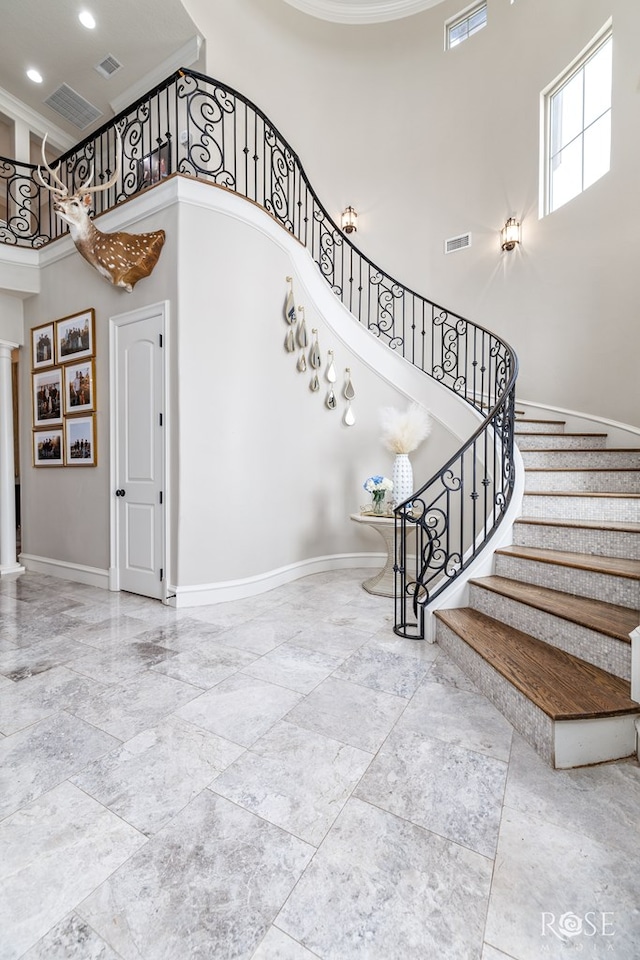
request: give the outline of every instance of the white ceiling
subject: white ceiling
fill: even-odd
[[[195,48],[198,31],[180,0],[53,0],[0,0],[0,20],[2,31],[0,66],[0,121],[14,97],[44,119],[45,126],[40,135],[50,129],[50,141],[60,148],[77,143],[180,66],[204,67],[204,50],[199,62],[188,56]],[[339,23],[365,24],[406,17],[438,4],[443,0],[283,0],[288,4],[311,16]],[[102,116],[81,131],[43,102],[63,83],[101,111]],[[123,68],[106,80],[93,68],[108,56],[116,57]],[[89,31],[78,22],[78,12],[87,8],[97,20],[96,28]],[[26,70],[33,66],[43,75],[43,84],[35,84],[26,77]]]
[[[65,132],[76,142],[101,125],[136,97],[126,95],[131,91],[138,96],[169,74],[174,67],[165,67],[197,34],[197,29],[179,0],[86,0],[1,0],[0,19],[2,31],[0,66],[0,87]],[[63,82],[103,112],[103,116],[82,132],[42,102]],[[108,55],[115,57],[123,66],[117,73],[105,80],[93,67]],[[81,8],[92,12],[98,24],[94,30],[86,30],[77,19]],[[26,69],[36,67],[44,78],[42,84],[35,84],[26,78]],[[137,85],[145,78],[151,81],[136,94]],[[176,62],[175,68],[189,64]]]
[[[413,15],[438,4],[444,0],[284,0],[289,4],[301,11],[321,19],[338,23],[357,24],[375,23],[398,19]]]

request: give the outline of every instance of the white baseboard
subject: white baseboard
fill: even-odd
[[[363,568],[380,568],[386,561],[386,553],[354,553],[318,557],[298,562],[248,578],[191,586],[180,586],[169,585],[167,604],[176,607],[184,607],[214,604],[243,599],[258,595],[295,580],[318,573],[358,567]]]
[[[109,575],[108,570],[63,561],[55,559],[41,557],[20,553],[19,560],[28,571],[36,572],[71,581],[85,584],[107,590],[109,589]]]

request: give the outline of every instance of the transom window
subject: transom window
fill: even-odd
[[[608,32],[599,38],[584,55],[554,86],[546,95],[546,212],[552,212],[585,190],[610,170],[612,63],[612,39],[610,27]]]
[[[473,6],[446,24],[446,48],[450,49],[467,39],[486,25],[487,21],[487,2],[482,2]]]

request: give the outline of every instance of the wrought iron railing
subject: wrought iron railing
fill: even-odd
[[[116,128],[122,141],[122,167],[117,184],[91,197],[97,215],[175,172],[211,182],[258,203],[307,248],[333,291],[353,315],[386,345],[474,407],[483,419],[477,430],[454,457],[412,496],[412,510],[405,503],[396,510],[396,632],[408,636],[424,636],[424,612],[429,602],[461,573],[497,529],[513,490],[513,418],[517,360],[511,348],[497,336],[412,291],[379,268],[350,242],[320,203],[295,152],[259,108],[228,86],[189,70],[180,70],[60,158],[57,174],[72,194],[93,174],[93,184],[106,183],[116,167]],[[0,242],[38,247],[66,232],[67,227],[54,213],[51,194],[40,183],[33,166],[0,159]]]

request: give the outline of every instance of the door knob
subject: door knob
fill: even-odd
[[[116,496],[119,497],[124,497],[126,492],[124,489],[119,489],[117,490],[116,491]]]

